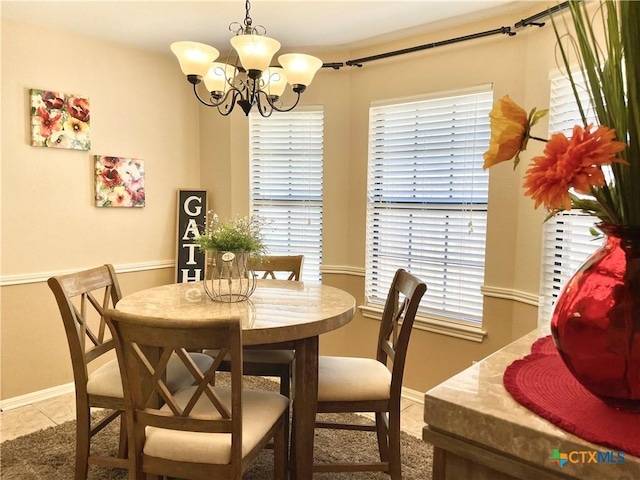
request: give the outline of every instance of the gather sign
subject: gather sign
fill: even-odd
[[[194,240],[205,227],[207,207],[207,192],[203,190],[178,190],[177,227],[176,283],[196,282],[204,280],[205,255],[201,252]]]

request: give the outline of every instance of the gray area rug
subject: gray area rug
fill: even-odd
[[[57,426],[38,431],[28,435],[4,442],[0,446],[0,477],[4,480],[73,480],[75,449],[75,420]],[[344,431],[334,431],[322,429],[316,431],[314,453],[315,462],[338,462],[356,459],[360,461],[377,461],[377,442],[373,433]],[[402,445],[403,479],[412,480],[431,480],[432,447],[420,440],[402,432]],[[245,474],[243,479],[252,480],[272,479],[273,455],[272,450],[265,450]],[[96,436],[93,442],[93,452],[114,455],[117,450],[118,425],[112,425]],[[121,469],[100,468],[92,466],[89,471],[88,480],[123,480],[127,478],[126,471]],[[380,473],[359,473],[337,474],[316,474],[313,479],[384,479],[389,477]],[[258,378],[246,377],[246,387],[270,389],[277,388],[277,383]],[[350,421],[369,422],[364,417],[348,414]],[[338,417],[333,415],[323,415],[322,418],[328,420]],[[345,420],[345,414],[339,417]]]

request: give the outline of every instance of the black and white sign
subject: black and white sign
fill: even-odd
[[[202,190],[179,190],[178,195],[177,230],[176,281],[180,283],[202,281],[204,277],[205,256],[194,242],[195,237],[204,230],[206,220],[207,204],[207,192]]]

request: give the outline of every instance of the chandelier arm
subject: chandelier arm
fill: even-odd
[[[228,91],[224,98],[225,100],[229,96],[232,91],[233,93],[230,103],[226,107],[224,111],[220,108],[224,106],[224,101],[217,105],[218,112],[224,116],[228,116],[233,110],[235,106],[236,102],[238,96],[241,96],[241,91],[235,87],[232,87],[232,89]]]
[[[256,105],[259,112],[262,116],[266,118],[271,116],[273,112],[274,108],[272,103],[269,99],[269,97],[263,90],[258,90],[256,97]],[[264,95],[267,101],[267,105],[263,106],[263,105],[260,99],[260,94]]]
[[[197,89],[197,84],[194,84],[193,87],[196,98],[204,105],[208,107],[217,107],[221,114],[222,112],[219,108],[224,105],[230,96],[231,94],[231,100],[227,115],[231,112],[235,104],[237,96],[242,94],[237,87],[231,87],[226,93],[226,94],[217,101],[210,103],[202,99]]]
[[[218,103],[209,103],[201,98],[197,90],[197,84],[193,84],[193,86],[194,94],[199,101],[204,105],[210,107],[214,107],[218,106]]]
[[[260,93],[265,93],[261,90],[260,79],[258,78],[248,78],[247,91],[247,98],[251,104],[259,102],[259,97]]]
[[[274,102],[270,99],[268,95],[265,94],[267,101],[272,108],[273,109],[279,112],[288,112],[294,109],[298,104],[300,100],[302,92],[296,92],[297,96],[295,103],[289,107],[285,108],[280,108],[276,106]],[[261,93],[265,93],[263,92],[261,91]]]

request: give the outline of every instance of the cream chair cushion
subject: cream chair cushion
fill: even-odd
[[[90,395],[95,395],[119,398],[123,398],[124,395],[118,361],[114,359],[101,366],[88,376],[87,390]],[[171,392],[175,392],[194,383],[193,377],[189,372],[181,360],[174,354],[167,366],[167,386]],[[198,353],[190,353],[191,356],[198,367],[202,371],[206,371],[214,361],[210,356]]]
[[[391,373],[385,365],[375,359],[346,357],[319,356],[318,401],[347,401],[370,400],[390,399]]]
[[[146,431],[146,439],[143,450],[145,455],[179,461],[214,464],[229,464],[231,457],[231,434],[221,433],[209,433],[172,430],[147,426]],[[242,456],[246,456],[266,434],[269,430],[288,407],[289,402],[287,398],[275,392],[243,390],[242,395]],[[220,415],[203,394],[194,408],[192,415],[209,415],[219,420]],[[175,394],[175,400],[183,408],[188,402],[197,387],[189,387]],[[219,395],[223,404],[230,410],[231,400],[231,392],[229,388],[215,387],[216,391]],[[171,412],[166,404],[161,410]]]

